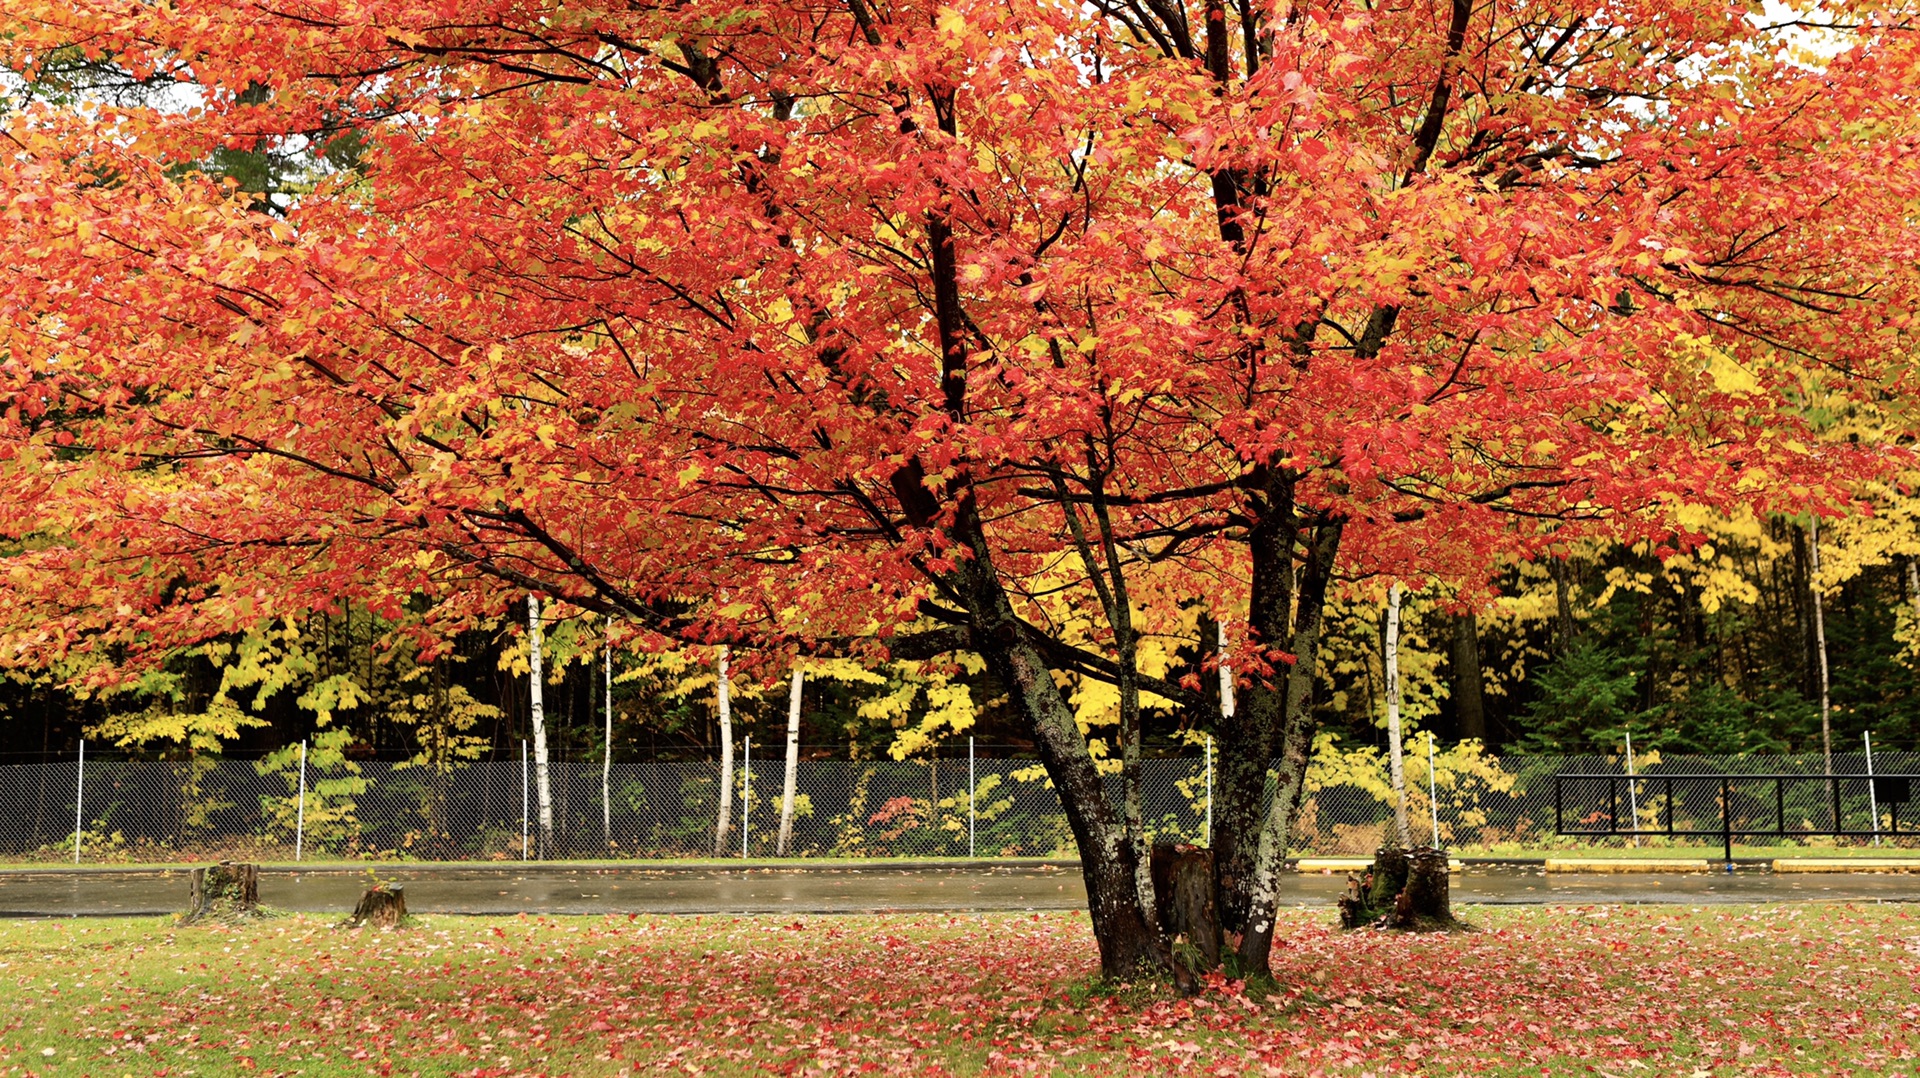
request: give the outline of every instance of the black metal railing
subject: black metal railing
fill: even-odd
[[[1887,838],[1920,835],[1920,827],[1901,828],[1900,812],[1920,774],[1664,774],[1636,776],[1617,774],[1555,774],[1553,808],[1556,834],[1569,836],[1668,837],[1719,837],[1729,866],[1735,837],[1798,837]]]

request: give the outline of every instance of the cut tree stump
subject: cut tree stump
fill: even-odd
[[[1367,926],[1408,931],[1448,931],[1466,928],[1451,915],[1449,865],[1445,852],[1427,846],[1406,851],[1383,846],[1376,853],[1374,866],[1362,876],[1349,876],[1347,893],[1337,901],[1343,928],[1354,929]]]
[[[1157,918],[1172,947],[1172,962],[1176,986],[1186,993],[1198,991],[1198,974],[1216,969],[1221,962],[1222,934],[1215,907],[1214,857],[1210,849],[1185,844],[1157,843],[1151,849],[1150,866]]]
[[[222,862],[212,866],[191,869],[189,907],[181,919],[182,924],[209,918],[251,915],[258,911],[258,866],[251,863]]]
[[[396,927],[407,915],[403,887],[379,885],[365,891],[347,923],[355,927],[368,924],[383,927]]]

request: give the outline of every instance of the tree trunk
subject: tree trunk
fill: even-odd
[[[1411,844],[1408,820],[1400,707],[1401,699],[1401,684],[1399,668],[1399,647],[1401,612],[1401,587],[1395,582],[1389,590],[1384,649],[1384,672],[1390,758],[1390,776],[1394,805],[1397,840],[1402,847]]]
[[[1185,994],[1198,991],[1198,975],[1219,967],[1221,957],[1222,935],[1215,906],[1215,872],[1212,850],[1192,845],[1156,842],[1151,849],[1151,872],[1156,904],[1156,920],[1169,937],[1175,983]]]
[[[1216,622],[1219,688],[1218,701],[1221,716],[1231,718],[1235,710],[1234,682],[1231,665],[1228,659],[1229,649],[1229,640],[1226,621]]]
[[[542,650],[543,632],[539,598],[531,593],[528,597],[529,638],[530,720],[532,726],[538,850],[536,857],[543,858],[551,854],[553,837],[552,793],[546,725],[545,721]]]
[[[1454,698],[1460,738],[1486,740],[1487,731],[1485,715],[1481,652],[1475,614],[1469,612],[1454,618],[1451,654]]]
[[[244,916],[256,912],[258,907],[258,865],[223,861],[216,865],[191,869],[189,908],[181,919],[182,925],[210,917]]]
[[[1910,603],[1913,607],[1916,624],[1920,626],[1920,558],[1910,556],[1905,559],[1905,576],[1907,596]]]
[[[379,927],[396,927],[408,916],[403,888],[398,886],[377,885],[365,891],[348,920],[348,925],[354,927],[370,924]]]
[[[1569,585],[1569,564],[1563,559],[1554,558],[1549,563],[1549,569],[1554,583],[1555,601],[1555,626],[1553,636],[1553,646],[1556,654],[1564,654],[1571,645],[1574,633],[1574,624]]]
[[[787,737],[780,820],[775,853],[779,856],[787,856],[791,834],[796,794],[798,761],[800,741],[800,723],[804,676],[802,670],[796,665],[791,674],[787,730]]]
[[[1226,933],[1244,931],[1259,834],[1269,799],[1267,790],[1284,718],[1284,663],[1276,653],[1294,651],[1294,552],[1300,535],[1293,503],[1293,476],[1279,469],[1260,468],[1255,473],[1260,489],[1253,500],[1254,524],[1250,532],[1251,583],[1245,663],[1232,709],[1223,709],[1217,727],[1212,846],[1217,876],[1217,912]]]
[[[1316,526],[1301,584],[1293,642],[1296,657],[1286,677],[1279,765],[1275,789],[1261,822],[1251,875],[1246,882],[1246,918],[1238,950],[1241,973],[1246,976],[1270,977],[1270,954],[1278,892],[1277,877],[1287,849],[1293,824],[1305,791],[1305,781],[1315,726],[1311,708],[1311,692],[1317,668],[1317,654],[1323,627],[1327,592],[1345,523],[1333,520]]]
[[[603,742],[602,798],[603,808],[603,842],[605,850],[612,850],[611,825],[610,779],[611,771],[611,750],[613,733],[612,676],[611,670],[613,655],[610,643],[605,649],[603,672],[604,737]]]
[[[1824,769],[1826,775],[1833,775],[1830,693],[1830,674],[1827,644],[1824,628],[1824,601],[1822,589],[1818,515],[1812,517],[1808,532],[1808,545],[1810,564],[1809,585],[1818,676],[1818,683]]]
[[[1833,773],[1829,658],[1824,625],[1824,600],[1822,589],[1818,518],[1816,513],[1811,519],[1808,531],[1808,547],[1810,563],[1809,585],[1817,666],[1824,772],[1829,777],[1826,786],[1833,828],[1839,829],[1841,812],[1838,787],[1831,777]]]
[[[728,666],[728,649],[722,645],[717,662],[716,697],[720,743],[719,798],[717,822],[713,850],[713,857],[721,857],[727,851],[731,820],[733,771],[733,749]]]
[[[1041,761],[1057,792],[1080,854],[1092,928],[1101,956],[1103,976],[1121,980],[1168,968],[1169,960],[1162,940],[1151,926],[1152,911],[1142,908],[1133,848],[1115,814],[1076,718],[1054,679],[1052,669],[1028,639],[1000,581],[982,525],[968,497],[963,495],[954,512],[953,534],[971,553],[954,571],[954,582],[967,603],[973,647],[1002,679],[1014,708],[1033,732]]]

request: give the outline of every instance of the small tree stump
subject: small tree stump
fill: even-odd
[[[181,919],[181,923],[190,923],[211,917],[245,916],[256,912],[258,907],[258,866],[251,863],[222,862],[216,865],[191,870],[189,907]]]
[[[1405,923],[1395,926],[1414,929],[1451,927],[1457,924],[1450,910],[1450,883],[1448,859],[1444,852],[1428,847],[1418,847],[1410,853],[1411,868],[1403,894],[1407,908]]]
[[[1183,992],[1198,991],[1198,974],[1218,968],[1221,960],[1222,934],[1215,906],[1214,858],[1212,850],[1187,844],[1157,843],[1152,847],[1150,862],[1157,918],[1171,945],[1173,970],[1176,984]]]
[[[396,927],[407,915],[407,911],[403,887],[378,885],[365,891],[348,920],[348,925],[355,926],[370,924],[382,927]]]
[[[1465,928],[1451,913],[1448,859],[1444,851],[1421,846],[1408,851],[1384,846],[1376,852],[1375,865],[1362,877],[1349,876],[1347,893],[1337,901],[1342,927],[1353,930],[1364,926],[1407,931],[1444,931]]]
[[[1396,897],[1406,888],[1411,870],[1411,862],[1408,852],[1395,847],[1383,846],[1376,850],[1374,865],[1370,873],[1371,885],[1367,894],[1367,902],[1374,910],[1383,911],[1391,908]]]

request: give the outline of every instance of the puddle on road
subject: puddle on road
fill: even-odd
[[[1083,909],[1086,902],[1080,872],[1049,866],[898,868],[807,865],[790,868],[620,868],[557,871],[379,866],[382,881],[405,886],[410,909],[425,913],[721,913]],[[1891,901],[1920,901],[1920,875],[1793,876],[1750,870],[1665,876],[1547,875],[1535,868],[1472,866],[1452,878],[1456,903],[1772,902],[1843,899]],[[99,874],[44,872],[0,874],[0,915],[162,914],[184,908],[187,888],[185,870]],[[365,870],[269,871],[260,874],[261,900],[280,908],[314,912],[350,910],[368,881]],[[1344,889],[1345,873],[1283,875],[1280,900],[1287,905],[1328,906]]]

